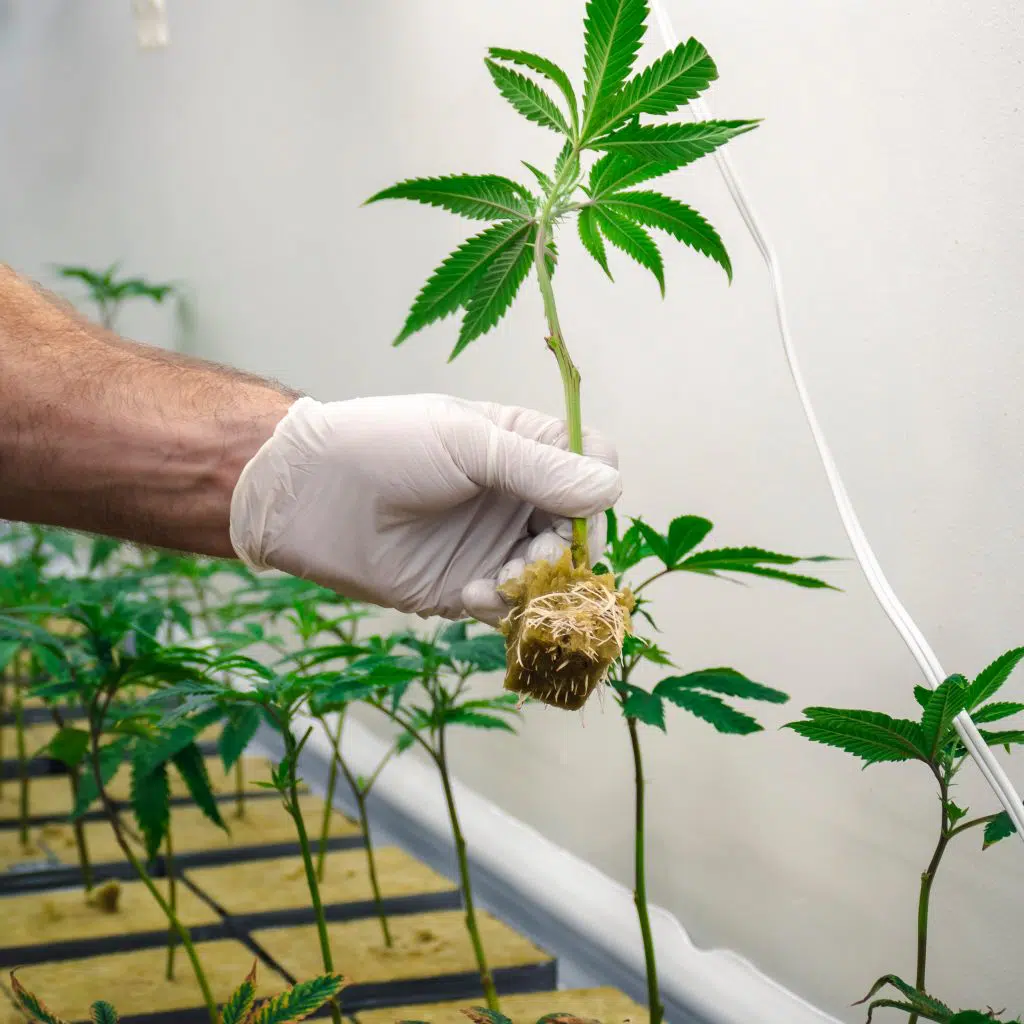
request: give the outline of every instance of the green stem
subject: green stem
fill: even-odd
[[[549,238],[554,202],[564,181],[560,177],[539,216],[536,230],[534,260],[548,329],[547,346],[556,359],[562,381],[570,452],[583,454],[583,440],[580,392],[581,376],[570,355],[560,325],[551,278],[547,264],[547,243]],[[571,552],[574,567],[590,566],[587,544],[587,519],[573,519]],[[563,178],[574,163],[571,157],[566,163]]]
[[[461,828],[448,771],[445,744],[445,730],[441,726],[438,751],[433,755],[441,777],[456,849],[466,924],[477,963],[487,1008],[494,1013],[500,1013],[498,994],[486,958],[476,918],[468,862],[466,844]]]
[[[86,896],[90,894],[94,885],[94,880],[83,823],[80,818],[76,818],[72,823],[80,869],[82,873]],[[78,764],[68,766],[68,773],[72,799],[72,807],[77,806],[80,784],[80,768]],[[62,714],[55,706],[51,711],[51,716],[59,731],[64,728],[64,720]]]
[[[236,818],[240,819],[244,819],[245,815],[245,778],[243,761],[243,757],[239,756],[235,764],[236,809],[235,814]]]
[[[0,675],[0,763],[4,758],[4,741],[5,737],[4,724],[4,716],[6,709],[7,685],[7,670],[6,667]],[[4,780],[3,773],[0,771],[0,797],[2,797],[4,788]]]
[[[660,1024],[664,1012],[660,997],[654,945],[650,922],[646,888],[644,803],[645,791],[641,750],[636,719],[626,717],[632,747],[635,776],[635,871],[634,899],[639,921],[644,950],[648,993],[649,1018],[650,1024]]]
[[[325,973],[334,974],[334,969],[329,937],[307,832],[299,802],[297,768],[298,745],[289,727],[289,723],[285,722],[282,730],[285,743],[285,755],[289,762],[288,798],[286,806],[295,824],[317,927],[324,969]],[[333,1024],[344,1024],[337,999],[332,997],[330,1005]]]
[[[344,719],[344,710],[338,714],[337,726],[333,735],[324,722],[324,728],[332,748],[332,757],[321,827],[320,841],[317,860],[317,877],[319,882],[323,882],[325,874],[327,847],[330,834],[331,818],[334,812],[333,801],[337,784],[339,753],[340,742]]]
[[[19,834],[21,845],[27,847],[29,840],[28,822],[30,811],[30,802],[28,764],[25,736],[23,694],[24,687],[19,679],[14,682],[14,711],[16,735],[16,753],[18,765],[19,791]]]
[[[930,862],[921,876],[919,894],[917,920],[917,952],[915,982],[915,989],[925,993],[929,931],[930,898],[935,877],[951,836],[948,807],[949,797],[949,781],[940,771],[937,775],[940,788],[941,817],[940,834]],[[915,1013],[910,1016],[908,1024],[917,1024],[919,1015]]]
[[[360,823],[363,833],[370,881],[377,915],[381,926],[385,947],[391,947],[393,943],[388,920],[384,907],[382,894],[377,873],[367,808],[367,794],[356,787],[355,793]]]
[[[168,883],[168,902],[173,914],[177,914],[177,886],[171,823],[169,820],[165,841],[165,861]],[[170,981],[174,979],[174,963],[176,950],[174,930],[172,926],[168,932],[166,971],[166,979]]]
[[[217,1005],[188,930],[182,925],[175,912],[161,893],[125,838],[117,813],[103,783],[99,755],[99,742],[100,728],[95,718],[90,716],[90,727],[92,735],[92,766],[99,796],[106,816],[112,828],[116,841],[135,872],[162,911],[184,947],[200,989],[212,1024],[219,1024],[219,1014]]]

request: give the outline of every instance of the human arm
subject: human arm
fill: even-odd
[[[592,459],[567,453],[564,423],[531,410],[433,395],[396,396],[321,403],[237,371],[125,341],[82,320],[4,267],[0,272],[0,517],[101,533],[144,544],[224,557],[239,556],[254,569],[275,568],[310,579],[357,599],[420,614],[472,615],[494,622],[504,613],[494,582],[530,559],[556,556],[566,545],[568,516],[594,516],[593,558],[600,556],[604,509],[616,501],[621,488],[614,449],[598,435],[586,438]]]

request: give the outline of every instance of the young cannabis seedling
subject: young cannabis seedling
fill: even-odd
[[[864,998],[853,1005],[868,1004],[868,1024],[872,1021],[875,1010],[884,1008],[897,1009],[910,1014],[912,1020],[920,1019],[945,1024],[987,1024],[1004,1021],[1002,1014],[1006,1011],[954,1010],[942,1002],[913,987],[895,975],[888,975],[879,979]],[[888,997],[872,998],[887,987],[894,989],[904,998],[898,999]],[[1019,1015],[1005,1024],[1022,1024]]]
[[[116,278],[120,265],[116,263],[105,270],[93,270],[82,266],[62,265],[55,267],[56,271],[61,278],[78,280],[84,284],[90,298],[98,308],[101,324],[108,330],[113,329],[122,305],[128,300],[137,298],[146,299],[161,305],[167,297],[177,292],[173,284],[155,284],[140,278]]]
[[[260,1004],[255,1001],[257,964],[255,960],[251,972],[225,1003],[213,1024],[292,1024],[308,1017],[336,995],[344,986],[345,980],[338,974],[326,974],[306,982],[298,983],[287,991]],[[56,1016],[32,993],[22,986],[12,970],[10,975],[12,990],[20,1008],[26,1012],[31,1020],[46,1024],[68,1024],[63,1019]],[[95,1001],[91,1008],[91,1018],[94,1024],[118,1024],[120,1018],[112,1005],[104,1001]]]
[[[698,212],[668,195],[636,186],[690,164],[757,125],[751,120],[676,123],[648,120],[674,114],[718,78],[716,66],[700,43],[691,38],[637,73],[632,71],[647,28],[648,0],[588,0],[584,22],[584,87],[581,101],[565,71],[546,58],[526,51],[492,48],[485,65],[502,96],[527,119],[555,133],[564,142],[550,174],[524,162],[536,182],[532,188],[501,175],[483,174],[410,179],[376,194],[369,201],[407,199],[440,207],[469,219],[492,222],[442,261],[419,293],[395,344],[450,314],[466,310],[451,359],[500,321],[531,271],[536,272],[547,324],[547,345],[555,357],[563,385],[570,450],[583,451],[579,372],[569,353],[556,305],[552,277],[557,259],[555,232],[567,216],[576,214],[581,243],[610,278],[606,241],[652,272],[664,294],[664,269],[661,254],[647,228],[657,229],[716,261],[731,278],[731,262],[718,233]],[[578,708],[605,678],[630,628],[631,596],[590,572],[585,519],[573,522],[572,555],[556,567],[536,565],[506,592],[515,605],[503,625],[509,647],[506,687],[561,707]],[[557,101],[547,88],[552,85],[560,95]]]
[[[493,1011],[499,1011],[498,995],[486,957],[477,921],[466,844],[455,801],[448,757],[448,730],[452,725],[515,732],[507,717],[516,714],[516,698],[510,694],[488,699],[469,699],[465,692],[470,679],[477,672],[495,671],[505,666],[502,638],[493,633],[469,637],[465,623],[452,623],[433,638],[423,640],[411,634],[399,634],[389,640],[390,658],[383,654],[365,682],[368,692],[362,699],[403,729],[396,744],[399,753],[417,744],[438,768],[454,840],[465,920],[487,1005]],[[397,680],[410,668],[418,684],[415,695],[427,699],[417,704],[405,696],[408,679],[391,684],[385,694],[373,686],[374,678],[387,680],[392,672]],[[328,691],[323,699],[332,699]],[[410,653],[399,653],[402,647]]]
[[[634,896],[645,954],[650,1024],[660,1024],[663,1014],[646,889],[645,840],[645,786],[639,728],[641,723],[666,731],[666,703],[676,705],[723,733],[743,735],[763,730],[753,717],[732,707],[725,698],[784,704],[789,695],[750,679],[734,669],[720,667],[667,676],[648,690],[637,684],[633,674],[644,665],[673,666],[669,656],[652,640],[635,634],[625,639],[622,654],[612,671],[611,685],[629,732],[635,777]],[[633,569],[652,558],[662,563],[660,568],[633,586],[637,616],[656,629],[649,611],[648,587],[668,575],[686,573],[715,576],[725,573],[765,577],[806,588],[825,588],[829,585],[816,577],[794,573],[790,567],[801,561],[825,561],[821,558],[803,559],[753,547],[697,550],[712,530],[712,522],[699,516],[680,516],[672,521],[664,535],[637,518],[620,537],[617,516],[608,511],[608,545],[604,562],[597,565],[597,572],[612,575],[618,587]]]
[[[1014,833],[1016,828],[1005,810],[971,818],[967,809],[954,803],[952,793],[956,777],[969,758],[955,727],[955,718],[966,710],[980,727],[1024,714],[1024,703],[992,700],[1024,657],[1023,646],[1001,655],[972,681],[956,673],[933,691],[918,685],[913,694],[922,711],[918,720],[891,717],[881,712],[813,706],[803,710],[804,718],[787,726],[809,740],[846,750],[869,765],[890,762],[921,762],[937,782],[940,810],[938,836],[931,858],[921,876],[917,912],[917,945],[914,989],[919,995],[927,992],[926,982],[931,898],[935,878],[950,841],[966,832],[983,826],[983,850]],[[1024,744],[1024,729],[979,729],[982,736],[989,744],[1010,748]],[[895,1004],[911,1013],[912,1023],[920,1017],[933,1020],[917,1006]],[[895,978],[893,974],[877,982],[868,998]]]

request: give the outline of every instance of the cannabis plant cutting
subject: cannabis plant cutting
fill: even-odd
[[[405,180],[368,200],[407,199],[438,207],[490,225],[467,240],[440,264],[419,293],[395,344],[448,315],[465,311],[452,359],[502,319],[525,280],[534,272],[543,301],[547,345],[555,357],[563,385],[570,449],[581,454],[583,449],[579,370],[571,357],[558,312],[552,280],[557,260],[556,232],[570,215],[575,215],[581,242],[610,278],[607,243],[652,272],[664,294],[664,263],[659,249],[647,228],[659,230],[717,262],[731,278],[731,262],[719,234],[697,211],[664,193],[637,186],[690,164],[757,125],[751,120],[678,123],[663,120],[702,93],[717,76],[716,66],[701,44],[692,38],[634,73],[649,13],[647,0],[588,0],[584,24],[584,84],[579,96],[567,72],[545,57],[526,51],[493,47],[484,63],[499,92],[522,116],[558,136],[562,146],[550,174],[523,162],[533,179],[531,186],[497,174],[462,174]],[[563,708],[580,708],[618,656],[630,626],[631,595],[591,573],[585,519],[574,521],[571,555],[554,567],[539,562],[506,590],[514,608],[503,624],[509,651],[506,686]]]
[[[864,761],[866,765],[918,761],[936,782],[939,800],[938,834],[932,855],[920,878],[917,912],[917,940],[915,982],[911,987],[896,975],[888,975],[873,986],[868,999],[888,984],[903,992],[904,1000],[875,1000],[871,1005],[905,1009],[913,1023],[919,1019],[968,1021],[985,1017],[956,1017],[950,1009],[927,994],[927,970],[931,899],[934,882],[949,844],[958,837],[981,828],[983,850],[1016,832],[1012,821],[1005,811],[973,816],[953,799],[954,782],[969,757],[954,725],[960,712],[969,712],[986,742],[1009,750],[1024,743],[1024,728],[991,728],[993,723],[1003,723],[1024,713],[1024,702],[993,700],[1024,656],[1024,646],[1006,652],[971,680],[956,673],[934,690],[918,685],[913,692],[921,711],[917,719],[896,718],[877,711],[823,707],[806,707],[802,719],[787,726],[809,740],[842,749]],[[930,1011],[948,1016],[929,1016]]]
[[[109,330],[114,327],[121,308],[126,301],[133,299],[145,299],[161,305],[167,297],[177,293],[173,284],[155,284],[143,278],[118,277],[119,264],[115,263],[104,270],[95,270],[84,266],[60,265],[55,268],[60,277],[79,281],[86,287],[89,297],[97,307],[102,325]]]

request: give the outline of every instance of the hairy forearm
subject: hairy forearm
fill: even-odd
[[[0,265],[0,518],[67,527],[179,550],[227,557],[233,555],[228,529],[231,494],[242,468],[266,439],[297,396],[271,383],[211,364],[128,342],[96,327]]]

